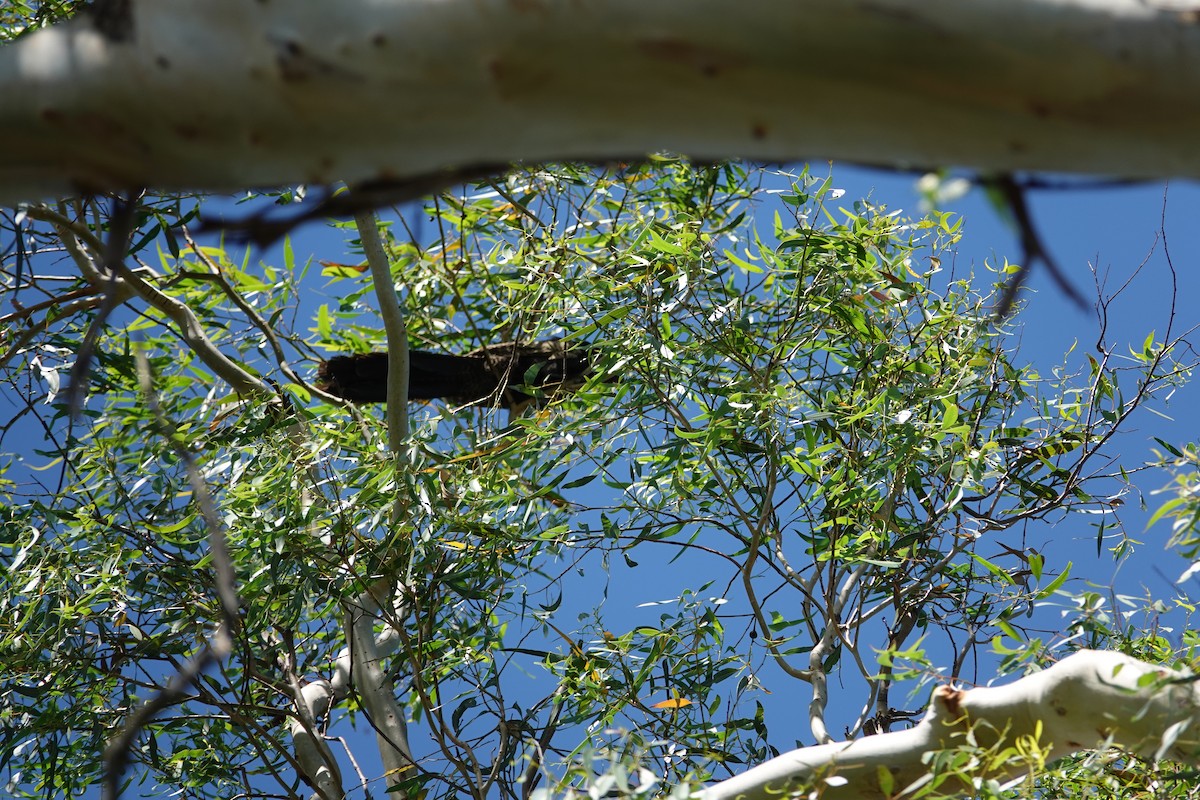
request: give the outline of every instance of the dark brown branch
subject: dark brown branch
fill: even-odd
[[[1034,225],[1026,200],[1026,191],[1029,187],[1020,183],[1010,174],[1003,174],[982,179],[982,183],[995,191],[998,198],[1011,215],[1013,223],[1019,235],[1023,252],[1019,271],[1007,279],[995,312],[997,319],[1004,319],[1013,307],[1017,294],[1027,279],[1034,263],[1041,261],[1054,281],[1067,298],[1081,309],[1087,308],[1087,303],[1077,289],[1072,285],[1047,249]]]
[[[318,219],[351,217],[358,213],[399,205],[448,190],[456,185],[485,179],[509,170],[508,164],[496,163],[441,170],[400,180],[377,181],[358,184],[349,192],[339,192],[329,188],[319,200],[302,202],[290,216],[278,217],[274,206],[239,219],[224,219],[201,216],[200,233],[220,231],[229,235],[236,241],[248,242],[263,248],[269,247],[304,223]]]

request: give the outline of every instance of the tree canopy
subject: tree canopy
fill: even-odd
[[[1185,598],[1160,597],[1114,617],[1102,594],[1032,543],[1031,525],[1094,525],[1097,547],[1126,555],[1121,506],[1145,460],[1119,461],[1110,439],[1138,408],[1159,403],[1187,376],[1175,330],[1159,331],[1131,349],[1103,340],[1046,374],[1022,362],[1011,322],[996,323],[993,285],[1017,268],[1004,262],[968,275],[950,266],[961,222],[945,211],[914,219],[870,201],[849,202],[826,176],[657,157],[645,164],[525,168],[429,199],[418,213],[332,224],[355,255],[282,252],[278,260],[190,236],[199,201],[159,194],[111,212],[100,199],[31,205],[6,223],[19,237],[5,262],[4,377],[19,408],[4,433],[0,758],[12,796],[78,795],[126,756],[129,794],[234,797],[383,795],[406,798],[685,795],[702,782],[714,786],[793,747],[888,735],[918,721],[933,685],[1031,673],[1085,647],[1111,650],[1186,670],[1195,636],[1186,622],[1170,636],[1157,620],[1187,610]],[[386,406],[353,405],[314,384],[319,362],[397,348],[377,316],[394,285],[410,349],[460,357],[506,342],[558,341],[588,355],[588,371],[565,392],[544,382],[537,363],[503,379],[529,400],[510,412],[499,394],[407,405],[389,384]],[[989,797],[1013,772],[1034,771],[1022,793],[1190,797],[1176,766],[1118,755],[1047,761],[1057,742],[991,737],[971,727],[927,759],[928,775],[912,796],[935,796],[964,775]],[[1196,550],[1195,447],[1162,441],[1179,489],[1163,508],[1186,555]],[[216,663],[174,687],[154,717],[139,712],[208,647]],[[1161,754],[1188,760],[1186,727],[1160,735]],[[834,791],[837,771],[804,776],[791,790]],[[885,769],[858,796],[903,789]],[[221,576],[225,549],[236,580]]]

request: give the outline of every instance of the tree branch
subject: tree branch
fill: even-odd
[[[289,718],[288,727],[292,740],[295,759],[301,768],[306,781],[310,783],[322,800],[341,800],[344,796],[342,777],[336,759],[317,727],[317,720],[328,713],[334,698],[334,693],[330,683],[323,680],[315,681],[301,687],[293,669],[289,668],[288,675],[297,714]]]
[[[86,15],[22,37],[0,50],[0,204],[75,193],[149,189],[232,190],[303,183],[430,187],[486,166],[547,160],[627,160],[666,148],[705,160],[738,157],[773,161],[824,158],[898,167],[956,165],[994,174],[1036,170],[1144,177],[1200,177],[1200,30],[1195,11],[1181,4],[1123,0],[1022,0],[964,3],[954,0],[807,0],[743,0],[734,11],[725,0],[611,0],[591,4],[543,3],[533,10],[501,0],[345,0],[332,18],[323,0],[247,4],[242,0],[128,0],[128,35],[118,36]]]
[[[995,751],[1020,744],[1041,746],[1050,761],[1084,749],[1115,747],[1147,759],[1167,758],[1187,764],[1200,764],[1200,691],[1192,672],[1159,667],[1114,652],[1083,650],[1048,668],[1005,686],[962,689],[946,686],[936,689],[925,718],[913,729],[794,750],[703,790],[700,800],[766,800],[817,787],[822,800],[845,800],[900,795],[931,778],[927,754],[971,745]],[[971,773],[945,776],[939,792],[972,794],[972,778],[1014,778],[1027,771],[1028,763],[1007,763],[987,775]],[[894,791],[881,787],[880,774],[891,776]]]
[[[370,271],[388,343],[386,382],[388,438],[389,448],[397,459],[401,455],[409,434],[409,425],[407,404],[409,377],[409,347],[406,323],[395,288],[388,258],[378,228],[378,223],[374,214],[368,211],[361,211],[355,214],[355,221]]]
[[[378,582],[354,601],[346,604],[346,628],[349,633],[350,676],[371,722],[376,731],[378,746],[388,786],[393,786],[415,776],[413,759],[403,710],[396,700],[393,682],[381,665],[382,658],[394,650],[399,641],[399,635],[386,632],[377,638],[374,632],[374,622],[382,607],[378,594],[393,586],[395,581],[383,580]],[[406,794],[402,789],[388,793],[393,800],[406,800]]]

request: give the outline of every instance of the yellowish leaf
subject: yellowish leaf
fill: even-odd
[[[674,698],[662,701],[653,705],[652,708],[659,709],[676,709],[685,707],[691,705],[693,701],[685,698]]]

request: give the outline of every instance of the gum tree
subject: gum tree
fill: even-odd
[[[916,221],[863,201],[846,207],[826,179],[658,158],[649,165],[524,169],[429,201],[424,212],[340,225],[352,254],[299,258],[286,246],[278,264],[190,238],[193,201],[153,196],[110,217],[92,200],[27,207],[20,260],[6,261],[5,368],[17,419],[5,428],[2,743],[8,790],[16,796],[74,794],[110,773],[131,792],[245,796],[537,797],[562,793],[683,796],[701,782],[712,799],[779,789],[845,796],[984,791],[1023,771],[1063,797],[1117,790],[1130,797],[1189,792],[1167,764],[1116,771],[1106,759],[1051,761],[1086,746],[1194,762],[1187,635],[1178,651],[1156,634],[1121,638],[1069,582],[1069,564],[1051,563],[1026,539],[1031,526],[1088,517],[1121,549],[1120,500],[1137,465],[1114,464],[1105,447],[1127,416],[1181,379],[1171,332],[1120,358],[1103,342],[1068,370],[1042,375],[1023,365],[985,290],[995,276],[950,273],[958,222],[944,212]],[[390,370],[385,408],[349,406],[310,380],[321,357],[388,349],[400,365],[406,347],[460,354],[499,342],[555,339],[595,354],[587,382],[562,393],[521,375],[539,404],[512,417],[481,403],[407,405],[403,369]],[[74,419],[63,385],[86,339],[93,350]],[[1046,636],[1034,607],[1058,602],[1072,608],[1063,632]],[[1009,689],[961,690],[984,675],[1034,673]],[[913,726],[933,685],[932,718]],[[198,653],[209,654],[209,669],[191,680]],[[9,444],[33,427],[36,448]]]

